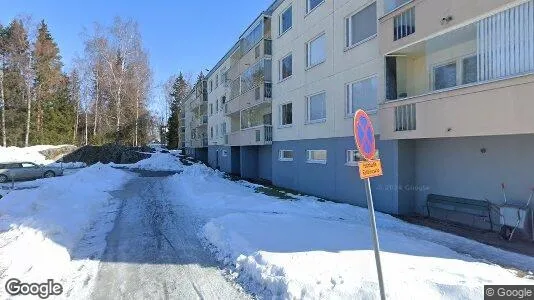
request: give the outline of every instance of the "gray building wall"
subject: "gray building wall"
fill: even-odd
[[[214,145],[208,147],[208,164],[213,168],[217,168],[222,171],[226,173],[232,173],[232,163],[231,148],[228,146],[219,146]],[[224,157],[224,151],[228,154]]]
[[[334,138],[273,142],[272,152],[273,164],[272,177],[273,184],[279,186],[335,201],[366,207],[367,205],[363,181],[359,178],[358,166],[346,166],[346,151],[355,149],[354,137],[340,137]],[[379,211],[395,214],[399,214],[398,199],[398,156],[397,141],[377,141],[377,148],[379,149],[385,175],[371,180],[375,207]],[[317,164],[307,163],[307,150],[328,150],[327,164]],[[278,160],[280,150],[293,150],[294,160],[289,162]]]
[[[240,152],[240,158],[241,172],[240,176],[247,179],[258,179],[258,147],[254,146],[242,146]]]
[[[229,173],[236,175],[241,175],[241,161],[240,159],[241,147],[237,146],[232,146],[234,147],[230,147],[231,153],[230,152],[231,158],[231,172]]]
[[[422,187],[421,191],[416,191],[417,209],[422,214],[428,193],[482,200],[487,199],[494,203],[501,203],[503,199],[501,188],[501,183],[506,183],[507,199],[526,202],[534,183],[534,135],[509,135],[505,136],[497,136],[433,139],[419,140],[415,141],[415,170],[416,186]]]
[[[272,181],[272,146],[268,145],[264,146],[259,146],[258,149],[258,176],[261,180],[262,179],[269,181]]]

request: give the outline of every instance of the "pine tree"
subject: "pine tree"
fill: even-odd
[[[34,128],[33,141],[34,144],[41,144],[46,142],[56,142],[53,136],[58,137],[56,132],[45,131],[43,127],[51,127],[55,129],[56,125],[52,124],[48,126],[43,122],[47,117],[44,115],[46,107],[49,111],[51,107],[61,107],[64,103],[66,84],[67,82],[61,70],[62,64],[58,46],[54,41],[44,20],[39,24],[37,38],[34,46],[33,57],[33,67],[35,74],[35,90],[36,96],[35,98],[33,128]],[[63,120],[68,123],[73,123],[70,119]],[[52,113],[56,114],[59,112],[55,111]]]
[[[171,113],[168,122],[168,126],[167,141],[169,149],[175,149],[179,148],[180,117],[181,111],[181,105],[187,94],[190,88],[188,84],[184,78],[181,72],[176,79],[172,89],[171,95],[173,100],[171,104],[170,109]]]

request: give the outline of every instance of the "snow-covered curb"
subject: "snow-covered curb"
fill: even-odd
[[[343,204],[316,201],[314,197],[296,196],[297,201],[286,201],[254,192],[257,186],[226,180],[220,172],[214,171],[200,164],[184,167],[183,173],[168,179],[179,205],[185,204],[206,218],[205,224],[199,230],[199,234],[221,262],[228,266],[238,280],[251,292],[265,298],[333,298],[354,299],[378,297],[377,278],[366,209]],[[501,267],[495,264],[511,265],[524,270],[534,270],[534,258],[505,251],[450,234],[407,223],[379,212],[377,216],[387,294],[392,299],[483,299],[483,285],[488,284],[534,284],[532,280],[521,278],[513,271]]]
[[[65,290],[70,290],[75,285],[82,285],[86,281],[84,277],[91,278],[98,265],[95,261],[105,248],[105,234],[86,236],[87,232],[94,230],[111,230],[112,224],[108,221],[107,228],[94,228],[95,223],[102,222],[101,218],[112,218],[118,204],[109,193],[121,187],[132,176],[127,173],[102,164],[97,164],[69,176],[54,178],[42,182],[41,186],[35,189],[13,191],[0,200],[0,268],[3,274],[0,285],[4,285],[8,278],[22,278],[27,282],[45,282],[50,279],[63,283]],[[90,249],[93,253],[80,252],[79,243],[85,239],[92,239],[90,247],[82,247],[84,252]],[[6,296],[2,289],[0,297]]]

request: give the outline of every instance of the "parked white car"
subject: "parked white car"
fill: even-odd
[[[58,167],[41,165],[30,162],[11,162],[9,163],[0,163],[0,183],[4,183],[13,180],[26,180],[42,178],[49,178],[63,175],[63,169]]]

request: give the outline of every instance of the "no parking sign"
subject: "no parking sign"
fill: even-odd
[[[376,142],[372,123],[367,113],[363,110],[359,110],[355,113],[354,120],[354,135],[357,148],[361,156],[365,158],[365,161],[358,162],[360,174],[360,178],[364,180],[370,219],[370,225],[374,248],[378,277],[381,299],[385,300],[385,292],[381,264],[378,238],[372,193],[371,189],[370,178],[380,176],[382,175],[382,168],[380,160],[375,160],[376,148]]]

